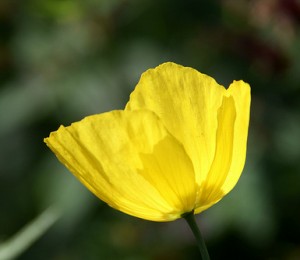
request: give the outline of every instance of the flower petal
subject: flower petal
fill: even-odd
[[[246,83],[242,81],[235,81],[228,87],[227,94],[233,98],[235,106],[236,113],[236,117],[234,125],[234,132],[232,157],[232,161],[227,178],[222,188],[226,195],[236,184],[240,176],[245,164],[247,144],[248,133],[250,112],[250,103],[251,101],[250,86]]]
[[[218,111],[218,125],[216,137],[216,146],[214,159],[206,179],[201,186],[196,208],[194,213],[199,213],[217,202],[235,186],[242,172],[245,162],[250,108],[250,86],[242,81],[234,81],[230,86],[224,98],[221,106]]]
[[[44,140],[64,165],[93,193],[111,206],[130,215],[154,221],[169,221],[180,217],[182,213],[193,210],[195,202],[196,186],[193,166],[182,145],[169,133],[155,114],[149,111],[144,110],[140,111],[114,111],[88,117],[68,127],[61,126],[58,131],[51,133],[50,137]]]
[[[218,111],[218,126],[216,136],[216,143],[215,156],[206,179],[199,188],[199,193],[195,213],[199,213],[219,201],[225,194],[222,188],[228,176],[229,172],[232,162],[233,148],[234,132],[234,127],[236,116],[234,101],[232,97],[224,97],[222,104]],[[237,173],[239,177],[241,173]]]
[[[126,108],[128,110],[132,110],[145,108],[155,112],[162,120],[166,127],[174,137],[182,143],[186,151],[193,163],[196,175],[196,180],[199,186],[205,180],[215,155],[218,108],[221,106],[223,98],[226,92],[225,88],[216,83],[214,79],[191,68],[185,67],[169,62],[161,65],[154,69],[150,69],[143,74],[138,84],[132,94]]]

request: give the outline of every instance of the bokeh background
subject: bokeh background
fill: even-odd
[[[56,159],[42,141],[61,124],[67,125],[88,115],[124,107],[142,72],[163,62],[170,61],[194,68],[215,78],[220,84],[227,86],[235,79],[242,79],[252,85],[252,101],[247,163],[241,179],[235,189],[219,203],[196,218],[207,243],[212,259],[300,259],[300,2],[296,0],[206,0],[85,0],[0,0],[0,7],[0,185],[0,257],[4,258],[72,260],[90,259],[198,259],[199,255],[191,232],[182,220],[169,223],[155,223],[134,218],[111,209],[88,192]]]

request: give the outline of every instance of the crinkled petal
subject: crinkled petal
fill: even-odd
[[[180,217],[182,213],[193,210],[195,202],[196,186],[193,165],[181,144],[169,133],[156,115],[149,111],[114,111],[88,117],[68,127],[61,126],[58,131],[51,133],[49,138],[44,139],[47,144],[63,164],[93,193],[111,206],[130,215],[153,221],[169,221]]]
[[[160,117],[168,130],[181,142],[192,161],[195,169],[197,183],[200,185],[206,178],[215,155],[218,108],[221,106],[223,97],[226,92],[225,88],[221,86],[212,78],[193,69],[168,62],[161,65],[154,69],[150,69],[144,73],[132,94],[126,108],[128,110],[132,110],[144,108],[151,110]]]

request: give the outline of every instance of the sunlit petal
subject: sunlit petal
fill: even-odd
[[[58,157],[77,178],[98,197],[113,207],[128,214],[145,219],[157,221],[169,221],[180,217],[182,213],[192,210],[195,204],[196,188],[194,170],[191,162],[180,143],[167,131],[156,115],[149,111],[115,111],[89,117],[68,127],[61,127],[58,131],[51,133],[50,137],[44,140]]]
[[[154,69],[149,70],[144,73],[135,89],[131,95],[128,103],[125,109],[132,110],[146,108],[156,113],[162,120],[167,128],[183,145],[194,165],[197,183],[200,185],[207,175],[215,155],[216,138],[217,124],[217,112],[222,103],[223,97],[226,91],[223,87],[216,83],[214,79],[191,68],[185,67],[172,63],[165,63]]]
[[[232,161],[231,166],[228,173],[227,179],[222,188],[225,194],[229,192],[236,184],[240,176],[245,164],[247,143],[249,123],[250,111],[251,94],[250,93],[250,86],[246,83],[242,81],[234,81],[226,92],[233,98],[234,102],[236,111],[236,117],[234,127],[234,136],[233,140],[232,153]]]
[[[233,147],[234,133],[234,127],[236,116],[234,101],[232,97],[224,97],[222,104],[218,110],[218,126],[216,136],[216,145],[214,158],[209,171],[206,178],[202,183],[199,189],[197,204],[195,208],[195,212],[198,213],[204,210],[214,204],[218,201],[225,195],[223,190],[223,186],[225,182],[228,177],[229,170],[231,166],[232,162]],[[240,176],[241,171],[237,174]]]
[[[209,172],[206,179],[200,186],[196,209],[195,212],[198,213],[208,208],[217,202],[234,187],[241,175],[245,163],[250,109],[250,86],[242,81],[234,81],[226,92],[226,96],[223,98],[223,102],[218,111],[218,127],[216,137],[216,143],[215,156]]]

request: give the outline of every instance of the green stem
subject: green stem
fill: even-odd
[[[203,260],[210,260],[210,259],[205,243],[200,231],[195,220],[194,213],[193,211],[182,215],[182,217],[186,220],[194,235],[197,241],[198,247],[199,248],[202,259]]]

